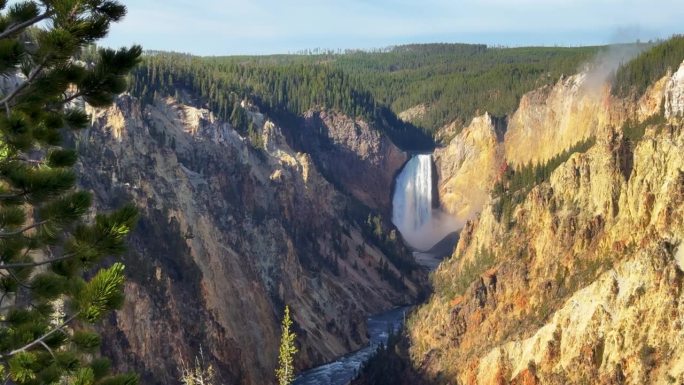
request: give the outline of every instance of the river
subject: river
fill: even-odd
[[[403,324],[406,314],[411,307],[401,307],[390,311],[372,316],[368,319],[367,326],[370,339],[369,346],[342,357],[333,362],[311,369],[303,373],[295,379],[294,385],[347,385],[357,376],[363,366],[373,355],[379,345],[387,343],[388,337],[388,333],[391,329],[395,332],[400,330]]]

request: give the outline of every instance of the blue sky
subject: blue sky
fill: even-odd
[[[103,45],[117,47],[134,43],[143,45],[145,49],[169,50],[204,55],[285,53],[314,48],[334,49],[357,48],[367,49],[407,43],[436,42],[466,42],[496,45],[587,45],[660,38],[684,32],[684,0],[421,0],[143,0],[121,0],[129,9],[126,19],[113,27]]]

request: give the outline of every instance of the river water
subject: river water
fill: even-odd
[[[364,365],[373,355],[380,344],[386,344],[389,336],[388,332],[392,329],[395,333],[400,330],[403,324],[406,314],[411,307],[402,307],[387,312],[372,316],[368,319],[367,324],[370,342],[369,346],[357,351],[344,356],[333,362],[314,368],[303,373],[295,379],[294,385],[347,385],[356,377]]]

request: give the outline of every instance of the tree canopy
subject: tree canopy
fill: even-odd
[[[98,268],[105,257],[121,254],[124,249],[125,237],[134,224],[138,212],[130,205],[108,214],[91,215],[91,194],[76,188],[77,177],[72,169],[77,160],[76,151],[63,147],[63,139],[68,132],[86,127],[90,123],[83,102],[98,107],[110,105],[114,96],[126,90],[126,76],[138,61],[142,49],[136,46],[119,50],[99,49],[96,61],[84,62],[73,59],[81,50],[106,35],[111,23],[121,20],[127,9],[116,1],[102,0],[43,0],[18,2],[8,7],[7,1],[0,1],[0,129],[0,377],[5,384],[133,384],[138,380],[134,374],[109,375],[109,363],[93,354],[98,350],[100,339],[90,325],[121,304],[124,266],[117,262],[106,268]]]
[[[634,59],[621,65],[616,72],[612,87],[612,93],[621,97],[626,97],[631,95],[639,97],[645,93],[647,88],[653,83],[666,75],[667,71],[676,71],[684,59],[684,35],[677,35],[643,52]]]
[[[602,47],[527,47],[515,48],[493,47],[476,44],[414,44],[400,46],[378,51],[348,51],[344,53],[327,52],[307,55],[282,55],[208,58],[203,59],[212,63],[264,67],[283,66],[287,67],[304,65],[328,67],[346,74],[356,85],[370,92],[377,104],[388,106],[395,114],[417,105],[426,105],[426,113],[412,122],[431,133],[444,125],[456,120],[467,122],[479,111],[488,111],[495,115],[504,115],[514,111],[522,94],[543,85],[556,82],[561,74],[571,74],[580,70],[580,66],[591,59]]]

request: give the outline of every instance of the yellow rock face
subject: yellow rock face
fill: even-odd
[[[555,86],[534,91],[523,96],[518,109],[511,118],[505,140],[505,157],[511,165],[516,166],[547,160],[578,142],[596,133],[599,127],[610,124],[609,110],[605,102],[609,97],[607,87],[599,90],[589,88],[586,74],[580,74],[559,80]]]
[[[488,195],[489,190],[493,184],[502,161],[498,147],[495,125],[490,114],[474,118],[471,124],[452,140],[447,147],[436,150],[434,156],[439,178],[439,190],[440,202],[444,210],[464,223],[475,216],[481,209]]]

